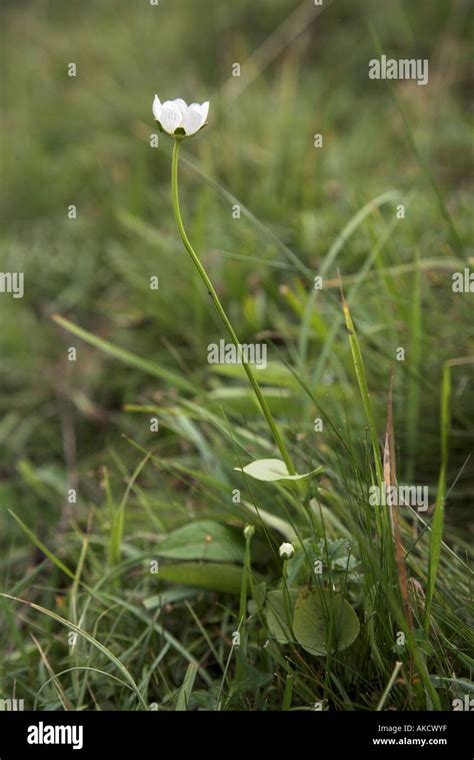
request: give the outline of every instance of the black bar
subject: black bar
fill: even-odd
[[[314,757],[354,757],[398,757],[435,758],[448,757],[454,760],[472,759],[472,714],[468,712],[383,712],[324,712],[312,711],[270,712],[153,712],[18,712],[0,712],[0,760],[14,760],[25,757],[95,757],[98,751],[106,752],[109,757],[119,758],[127,756],[126,749],[133,749],[137,757],[156,756],[167,747],[180,751],[202,752],[209,756],[224,757],[227,749],[245,757],[257,741],[263,743],[267,760],[271,750],[278,759],[290,757],[300,760],[302,753]],[[59,742],[70,740],[70,744],[49,744],[50,739]]]

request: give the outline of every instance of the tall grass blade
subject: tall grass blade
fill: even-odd
[[[450,422],[451,376],[451,370],[450,363],[445,363],[443,370],[441,393],[441,464],[438,482],[437,495],[431,529],[428,566],[428,575],[425,606],[424,629],[428,634],[431,622],[430,618],[433,598],[441,551],[443,532],[448,459],[448,442]]]
[[[128,365],[140,370],[146,374],[162,379],[174,386],[189,393],[195,393],[195,389],[193,385],[180,376],[165,368],[155,362],[151,362],[111,343],[85,330],[62,316],[56,314],[52,316],[54,322],[69,332],[75,335],[90,345],[98,349],[104,353]]]

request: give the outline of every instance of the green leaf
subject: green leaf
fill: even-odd
[[[262,609],[265,603],[267,596],[267,587],[265,581],[259,583],[253,584],[252,593],[252,598],[248,604],[248,610],[250,614],[255,615]]]
[[[159,608],[163,608],[168,604],[173,604],[193,597],[200,592],[196,589],[183,586],[165,590],[160,593],[154,595],[146,598],[142,602],[145,609],[150,610]]]
[[[260,384],[267,385],[283,386],[289,388],[298,388],[299,384],[293,373],[288,367],[281,363],[276,361],[269,361],[266,366],[258,369],[258,379]],[[238,364],[226,364],[220,365],[216,364],[212,366],[212,370],[220,375],[247,382],[247,378],[243,366]]]
[[[181,686],[178,697],[177,704],[175,710],[178,711],[187,711],[189,706],[195,679],[198,671],[198,667],[195,663],[190,663],[187,669],[184,680]]]
[[[317,468],[309,473],[290,475],[286,465],[282,460],[276,459],[261,459],[250,463],[242,468],[238,467],[233,469],[244,473],[257,480],[267,482],[300,480],[321,472],[323,467]]]
[[[311,654],[319,656],[324,656],[331,652],[343,650],[352,644],[360,633],[360,625],[358,617],[350,605],[340,596],[328,590],[304,588],[300,593],[296,601],[293,622],[293,628],[296,639],[305,650]]]
[[[288,590],[289,604],[285,604],[285,597],[286,591],[283,589],[277,589],[269,592],[267,598],[264,609],[266,621],[270,636],[280,644],[286,644],[295,640],[291,631],[291,620],[293,616],[295,604],[299,594],[299,590],[295,588]]]
[[[215,389],[209,392],[206,397],[207,401],[212,409],[220,409],[225,402],[226,407],[240,413],[250,416],[258,416],[260,408],[256,405],[254,391],[250,388],[238,386],[238,387],[224,387]],[[276,414],[283,414],[294,406],[296,408],[296,401],[287,389],[270,387],[265,387],[265,398],[272,412]]]
[[[194,386],[184,378],[159,364],[155,361],[152,362],[137,355],[129,351],[119,347],[89,332],[59,315],[55,314],[51,317],[54,322],[81,339],[104,353],[124,363],[152,376],[157,377],[186,392],[195,393]]]
[[[322,560],[324,569],[321,578],[330,582],[341,582],[342,578],[355,582],[360,581],[360,577],[356,570],[358,563],[357,558],[351,554],[351,547],[350,542],[346,539],[320,539],[317,543],[309,541],[309,547],[313,554],[314,558]]]
[[[474,693],[474,683],[463,678],[454,678],[435,676],[430,676],[430,679],[434,686],[438,688],[445,686],[454,687],[456,694],[466,695],[467,694]]]
[[[243,563],[245,548],[245,543],[242,531],[211,520],[202,520],[188,524],[173,531],[157,546],[156,551],[157,556],[178,559],[193,559],[217,561],[234,561]]]
[[[214,563],[185,562],[174,564],[159,566],[159,578],[189,586],[214,591],[239,595],[241,590],[242,572],[242,568],[232,565],[226,565],[219,563]]]
[[[278,516],[264,510],[260,507],[258,508],[248,502],[244,501],[243,500],[242,505],[252,516],[252,518],[256,525],[265,525],[282,534],[286,539],[290,543],[297,539],[297,534],[296,532],[289,522]]]

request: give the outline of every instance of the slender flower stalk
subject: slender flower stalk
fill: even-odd
[[[292,607],[289,589],[288,574],[288,562],[293,556],[295,552],[294,546],[290,543],[282,543],[279,549],[279,556],[283,559],[282,576],[282,589],[284,612],[290,633],[292,630],[292,621],[293,617],[292,612]]]
[[[285,463],[290,475],[296,474],[295,470],[279,430],[274,420],[266,400],[261,390],[249,364],[245,360],[241,351],[239,340],[223,307],[208,275],[192,246],[185,230],[179,206],[178,183],[179,148],[182,137],[176,135],[172,156],[172,198],[174,214],[177,226],[184,245],[190,256],[213,302],[215,308],[226,329],[227,333],[239,352],[243,366],[264,415],[266,419],[275,442]]]

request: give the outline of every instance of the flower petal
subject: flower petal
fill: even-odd
[[[173,134],[178,127],[181,126],[183,118],[181,113],[177,105],[171,101],[167,101],[162,106],[160,119],[163,129],[170,134]]]
[[[203,113],[204,122],[208,121],[207,120],[209,109],[209,102],[207,101],[201,105],[202,115]]]
[[[159,121],[162,108],[162,106],[160,100],[156,94],[153,103],[153,112],[155,119]]]
[[[186,135],[190,136],[196,133],[202,126],[205,120],[203,116],[202,110],[199,104],[191,104],[184,115],[183,123],[182,125],[185,131]]]
[[[183,99],[179,98],[172,101],[179,109],[183,117],[188,107],[186,102]]]

